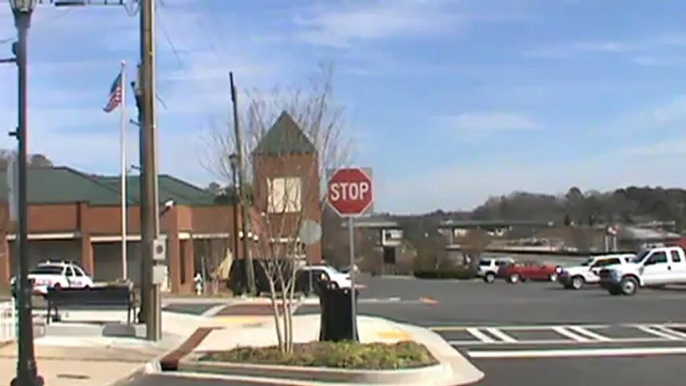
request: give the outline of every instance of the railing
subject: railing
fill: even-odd
[[[11,301],[6,301],[0,302],[0,343],[2,343],[15,340],[16,336],[16,314],[14,300],[13,298]]]

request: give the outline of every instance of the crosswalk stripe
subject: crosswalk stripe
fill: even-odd
[[[654,329],[652,327],[648,326],[636,326],[638,329],[646,333],[666,339],[671,340],[681,340],[680,338],[671,334]]]
[[[568,326],[567,328],[572,331],[579,334],[584,336],[589,337],[598,341],[611,341],[611,339],[607,337],[579,326]]]
[[[675,336],[681,339],[686,339],[686,334],[683,333],[675,330],[669,329],[668,327],[659,325],[654,325],[650,327],[652,328],[659,331],[669,335]]]
[[[483,342],[488,343],[493,343],[496,341],[495,340],[483,333],[478,329],[474,328],[468,328],[466,331],[477,339]]]
[[[686,347],[667,347],[663,348],[609,348],[605,349],[601,348],[569,349],[539,350],[519,350],[497,351],[467,351],[468,356],[475,359],[492,359],[515,358],[540,358],[563,357],[596,357],[619,356],[636,356],[659,355],[678,355],[686,354]]]
[[[487,332],[493,336],[494,336],[504,342],[511,343],[516,343],[517,341],[516,339],[509,335],[496,328],[485,328],[486,332]]]
[[[569,338],[578,342],[588,342],[590,339],[583,336],[577,334],[571,331],[567,330],[567,328],[561,326],[557,326],[553,328],[554,329],[552,330],[561,335]]]

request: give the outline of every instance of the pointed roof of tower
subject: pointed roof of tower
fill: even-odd
[[[266,133],[255,148],[253,154],[260,156],[278,156],[300,154],[314,154],[317,152],[315,147],[288,112],[283,111],[274,124]]]

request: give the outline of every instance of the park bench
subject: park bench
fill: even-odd
[[[47,321],[48,325],[52,321],[58,322],[61,320],[59,312],[63,309],[124,308],[127,312],[127,323],[130,324],[136,319],[136,299],[134,291],[130,286],[118,285],[109,285],[89,288],[49,288],[46,297],[48,305],[47,310]]]

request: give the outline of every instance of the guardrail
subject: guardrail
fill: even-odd
[[[16,324],[16,311],[14,302],[14,298],[10,301],[6,301],[0,302],[0,343],[8,342],[9,341],[14,341],[16,338],[17,325]]]

